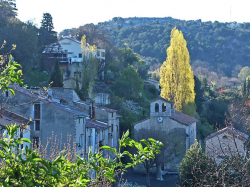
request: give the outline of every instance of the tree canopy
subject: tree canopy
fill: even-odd
[[[129,66],[123,70],[119,78],[115,83],[112,88],[114,92],[117,96],[123,97],[129,100],[131,99],[136,100],[137,100],[142,96],[143,88],[143,82],[134,68],[130,66]]]
[[[59,62],[57,61],[55,65],[54,69],[51,76],[50,82],[54,82],[52,84],[52,87],[63,87],[63,75],[59,67]]]
[[[187,47],[187,43],[183,36],[182,32],[175,28],[171,31],[171,44],[167,50],[167,59],[163,63],[160,70],[160,85],[162,89],[161,92],[161,96],[166,99],[172,101],[178,111],[182,111],[183,107],[189,103],[193,103],[195,99],[194,84],[194,76],[190,64],[190,58],[189,53]]]
[[[51,31],[54,29],[52,18],[51,14],[49,13],[45,13],[44,12],[43,17],[41,24],[41,28],[42,28],[50,32]]]

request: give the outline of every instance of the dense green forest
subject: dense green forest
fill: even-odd
[[[110,33],[114,45],[120,48],[126,43],[137,53],[145,57],[149,57],[153,58],[153,62],[159,61],[161,64],[166,58],[166,50],[170,43],[170,36],[172,28],[175,27],[183,32],[184,37],[186,40],[191,59],[191,65],[198,59],[207,63],[214,71],[223,73],[227,76],[231,76],[233,70],[236,65],[247,66],[250,61],[249,55],[250,49],[249,43],[250,41],[250,23],[221,23],[216,21],[214,22],[201,22],[201,20],[191,21],[180,20],[171,18],[136,18],[114,18],[110,21],[101,23]]]

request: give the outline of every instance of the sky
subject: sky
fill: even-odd
[[[55,31],[59,32],[65,29],[74,28],[90,23],[96,24],[99,22],[109,21],[114,17],[121,17],[125,18],[130,17],[171,17],[183,20],[195,20],[200,19],[203,21],[211,21],[228,22],[232,21],[243,22],[250,22],[250,12],[249,10],[250,0],[69,0],[16,0],[18,12],[18,17],[20,20],[25,22],[31,19],[39,28],[43,13],[50,13],[52,16]]]

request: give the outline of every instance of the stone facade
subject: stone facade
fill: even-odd
[[[249,137],[249,136],[231,127],[227,127],[215,133],[211,134],[207,137],[205,139],[205,153],[211,158],[215,160],[218,165],[221,162],[225,156],[238,155],[238,154],[242,156],[243,157],[245,157],[247,152],[246,143]]]
[[[35,140],[40,142],[43,147],[46,147],[48,139],[52,137],[59,139],[62,146],[68,144],[69,137],[71,140],[71,148],[76,144],[77,154],[84,156],[92,146],[93,153],[99,151],[99,145],[107,145],[111,147],[118,148],[119,130],[119,115],[116,114],[116,111],[108,108],[100,107],[95,106],[92,102],[87,103],[80,100],[78,96],[73,89],[59,88],[49,88],[45,94],[43,89],[34,89],[30,90],[16,86],[10,86],[15,92],[15,97],[10,94],[2,94],[2,103],[6,103],[6,107],[10,112],[21,115],[27,120],[32,119],[33,124],[30,124],[30,141]],[[47,149],[49,155],[50,144]]]
[[[170,162],[166,163],[162,167],[162,169],[170,171],[177,171],[177,169],[181,160],[185,155],[186,150],[195,142],[196,136],[196,124],[197,120],[196,119],[179,112],[171,108],[171,103],[163,98],[158,98],[150,102],[150,116],[149,118],[135,124],[134,125],[134,137],[137,141],[137,137],[141,137],[140,133],[144,130],[151,132],[161,132],[168,138],[164,139],[166,144],[173,142],[177,145],[175,149],[176,154],[173,157]],[[137,167],[136,170],[140,171],[144,171],[144,167]],[[157,140],[157,137],[152,137]],[[148,136],[144,138],[149,138]]]

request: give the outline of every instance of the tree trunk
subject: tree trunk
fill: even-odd
[[[161,164],[156,164],[157,173],[156,176],[157,180],[163,181],[162,172],[161,168]]]
[[[145,165],[146,171],[146,175],[147,187],[150,187],[150,178],[149,171],[150,173],[150,168],[149,164],[151,164],[147,161],[144,162],[146,162]]]

